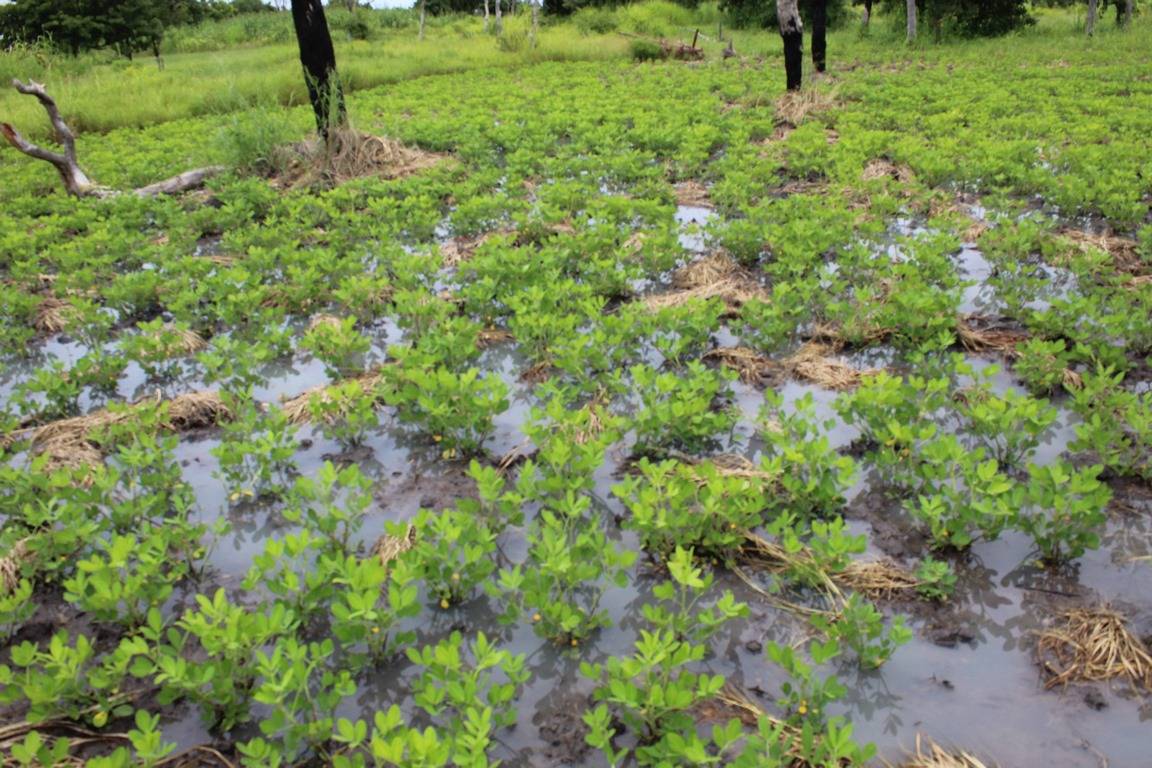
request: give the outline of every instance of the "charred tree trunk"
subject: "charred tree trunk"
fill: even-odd
[[[911,42],[915,41],[917,34],[917,9],[916,0],[906,0],[907,16],[907,41]]]
[[[813,65],[817,72],[824,72],[826,68],[826,39],[827,5],[826,0],[813,0],[812,7],[812,35],[811,40]]]
[[[1094,35],[1096,21],[1098,10],[1098,0],[1088,0],[1088,11],[1086,21],[1086,32],[1089,37]]]
[[[327,139],[331,128],[342,126],[346,123],[347,117],[343,94],[336,68],[335,54],[321,0],[292,0],[292,14],[309,97],[316,119],[318,132],[322,138]]]
[[[864,0],[864,10],[862,22],[865,27],[869,26],[872,13],[873,0]]]
[[[803,39],[803,28],[799,13],[797,0],[777,0],[777,11],[780,33],[783,40],[787,90],[798,90],[802,83]]]
[[[26,84],[14,79],[12,85],[22,94],[36,97],[47,113],[57,140],[63,149],[62,153],[47,150],[27,140],[9,123],[0,123],[0,134],[14,148],[27,156],[47,162],[56,169],[67,192],[75,197],[110,197],[120,192],[95,184],[77,163],[75,136],[60,114],[57,104],[42,85],[31,80]],[[166,180],[133,190],[133,194],[142,197],[151,197],[163,194],[175,194],[201,187],[208,178],[223,171],[223,167],[211,166],[186,172]]]

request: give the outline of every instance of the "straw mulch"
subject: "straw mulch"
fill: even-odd
[[[886,158],[879,158],[868,161],[861,174],[861,179],[866,182],[886,178],[895,180],[901,183],[911,183],[915,178],[914,173],[907,165],[894,163]]]
[[[672,281],[676,291],[652,295],[643,300],[649,310],[656,311],[670,307],[678,307],[694,300],[705,300],[719,297],[727,306],[726,316],[735,316],[744,304],[752,300],[768,300],[768,293],[757,280],[755,275],[742,267],[730,256],[722,252],[717,252],[681,268],[674,273]]]
[[[20,434],[12,436],[17,439],[30,438],[30,450],[33,454],[48,456],[49,468],[80,468],[98,466],[103,460],[103,452],[96,441],[99,433],[113,425],[130,421],[142,410],[166,404],[166,418],[161,427],[174,431],[183,431],[215,425],[231,418],[232,414],[217,392],[205,391],[181,395],[164,402],[159,396],[139,401],[125,409],[116,411],[101,410],[83,416],[60,420],[25,430]]]
[[[788,91],[776,101],[775,106],[776,119],[794,126],[799,125],[806,117],[826,111],[838,105],[838,94],[836,90],[829,90],[808,88],[795,91]]]
[[[191,355],[203,350],[207,347],[207,342],[202,336],[193,330],[178,328],[170,324],[166,324],[158,330],[151,332],[151,336],[159,340],[171,340],[171,344],[168,348],[169,353]]]
[[[712,207],[708,188],[698,180],[687,180],[673,185],[675,199],[678,205],[694,207]]]
[[[515,230],[509,229],[500,229],[473,235],[463,235],[451,238],[440,245],[442,262],[445,267],[455,267],[471,259],[480,247],[496,236],[515,236]]]
[[[1075,229],[1063,229],[1060,234],[1083,251],[1091,249],[1097,249],[1106,252],[1112,258],[1114,266],[1120,271],[1135,274],[1146,274],[1148,268],[1140,257],[1137,250],[1138,244],[1134,240],[1109,234],[1100,234],[1094,235]]]
[[[21,566],[28,560],[31,553],[29,547],[30,537],[26,537],[17,541],[6,555],[0,558],[0,597],[10,595],[19,582]]]
[[[829,356],[836,347],[810,341],[791,355],[779,361],[774,361],[746,347],[724,347],[711,350],[704,355],[705,360],[713,360],[737,372],[743,382],[750,384],[764,386],[788,375],[832,390],[844,391],[856,388],[865,377],[877,374],[879,369],[858,369]]]
[[[742,554],[746,561],[773,572],[791,569],[810,573],[821,581],[823,589],[831,600],[838,601],[843,599],[842,589],[849,589],[873,598],[882,599],[913,595],[921,583],[911,571],[888,559],[865,561],[852,561],[844,570],[829,572],[819,568],[817,559],[806,548],[791,553],[775,542],[748,531]]]
[[[515,340],[513,334],[507,330],[494,327],[488,327],[480,330],[477,337],[477,345],[481,350],[498,344]]]
[[[272,165],[286,169],[276,181],[279,186],[288,188],[336,185],[359,178],[376,177],[387,179],[400,179],[420,172],[441,163],[448,156],[411,147],[393,139],[372,135],[349,129],[332,132],[328,142],[315,139],[281,148]]]
[[[994,352],[1014,356],[1017,345],[1029,338],[1027,333],[1019,330],[992,328],[980,328],[977,324],[983,319],[976,316],[970,316],[959,319],[956,328],[957,336],[961,344],[967,351],[975,353],[988,352]]]
[[[1124,615],[1108,607],[1075,608],[1062,614],[1057,625],[1039,632],[1036,648],[1037,660],[1047,675],[1045,689],[1066,685],[1071,682],[1104,681],[1125,677],[1136,687],[1152,693],[1152,656],[1144,642],[1129,631]]]
[[[52,297],[47,297],[41,301],[35,312],[32,322],[33,327],[39,332],[46,335],[52,335],[64,331],[75,316],[75,307],[68,302]]]
[[[916,740],[916,751],[901,763],[898,768],[989,768],[988,765],[972,754],[965,751],[950,750],[942,747],[930,739],[924,739],[918,734]]]
[[[753,729],[764,719],[776,729],[791,759],[786,768],[826,768],[809,763],[803,756],[807,751],[804,744],[805,738],[802,730],[768,713],[762,706],[752,699],[738,686],[728,682],[714,698],[698,706],[699,719],[703,721],[721,721],[736,717],[745,725]],[[840,763],[842,768],[849,763]]]
[[[403,536],[396,536],[386,533],[380,536],[374,544],[370,552],[371,556],[379,558],[382,565],[387,566],[402,554],[412,549],[415,543],[416,537],[415,529],[412,524],[408,524]]]
[[[358,376],[345,379],[335,384],[314,386],[305,390],[294,396],[282,399],[281,408],[288,421],[293,424],[302,425],[310,422],[312,418],[311,405],[312,398],[316,398],[325,404],[333,402],[337,388],[350,382],[357,382],[366,393],[377,389],[382,379],[382,374],[379,368],[362,374]],[[339,418],[334,413],[330,418]]]
[[[327,327],[337,329],[341,327],[342,319],[338,316],[322,313],[313,316],[310,320],[307,329],[308,333],[323,327]]]

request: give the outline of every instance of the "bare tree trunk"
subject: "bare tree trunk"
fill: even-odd
[[[916,0],[906,0],[907,16],[907,41],[912,42],[916,40],[917,34],[917,9]]]
[[[502,0],[495,0],[495,30],[497,35],[502,35],[503,30],[502,13]]]
[[[1130,26],[1132,20],[1133,12],[1134,0],[1125,0],[1124,14],[1123,19],[1123,26],[1126,27]]]
[[[529,0],[531,8],[530,46],[534,50],[537,44],[539,5],[539,0]]]
[[[797,0],[776,0],[779,29],[783,41],[787,90],[798,90],[802,83],[803,39],[803,28],[798,9]]]
[[[486,34],[489,29],[490,20],[489,19],[489,0],[484,0],[484,17],[483,30]]]
[[[1088,11],[1086,21],[1086,32],[1089,37],[1094,35],[1096,21],[1098,10],[1098,0],[1088,0]]]
[[[812,7],[812,58],[815,71],[822,73],[826,68],[826,51],[827,47],[826,38],[827,6],[826,0],[813,0]]]
[[[863,27],[869,27],[872,10],[873,0],[864,0],[864,11],[862,21]]]
[[[337,72],[334,49],[321,0],[292,0],[292,14],[308,91],[316,120],[318,132],[322,138],[327,139],[331,128],[346,125],[347,115],[342,89]]]
[[[60,114],[57,104],[42,85],[31,80],[26,84],[14,79],[12,84],[20,94],[35,96],[47,112],[57,139],[63,149],[63,153],[52,152],[28,141],[9,123],[0,123],[0,133],[11,146],[30,157],[48,162],[56,168],[67,192],[75,197],[106,197],[116,195],[118,191],[95,184],[79,166],[76,155],[75,136]],[[201,187],[208,178],[225,170],[219,166],[211,166],[186,172],[166,180],[133,190],[133,194],[143,197],[150,197],[162,194],[175,194]]]
[[[424,37],[426,10],[426,0],[421,0],[420,3],[419,31],[418,36],[419,40],[423,41]]]

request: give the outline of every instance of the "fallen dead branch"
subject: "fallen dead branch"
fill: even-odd
[[[1037,661],[1048,676],[1045,682],[1046,689],[1083,681],[1100,682],[1125,677],[1136,687],[1152,693],[1152,656],[1143,641],[1130,632],[1123,615],[1108,607],[1076,608],[1066,612],[1058,618],[1059,624],[1039,633],[1036,648]]]
[[[709,351],[703,356],[704,360],[714,361],[736,372],[744,383],[756,386],[765,386],[774,381],[780,370],[779,364],[751,349],[746,347],[721,347]]]
[[[883,559],[871,561],[853,561],[842,571],[833,575],[833,579],[842,586],[875,598],[889,599],[903,594],[914,593],[921,584],[920,580],[916,578],[915,574],[890,560]]]
[[[317,138],[280,148],[272,166],[285,169],[275,181],[279,186],[287,188],[320,186],[333,186],[358,178],[375,177],[387,179],[403,178],[433,167],[446,159],[447,155],[430,152],[406,145],[394,139],[367,134],[350,129],[342,129],[330,133],[327,141]]]
[[[487,348],[502,343],[514,340],[514,337],[512,333],[504,329],[493,327],[481,329],[477,337],[477,346],[482,349]]]
[[[31,80],[26,84],[15,78],[11,84],[21,94],[34,96],[44,108],[52,125],[55,136],[64,152],[54,152],[43,148],[27,140],[9,123],[0,123],[0,133],[11,146],[27,156],[47,162],[56,169],[67,192],[78,197],[107,197],[117,195],[121,192],[95,184],[78,164],[75,142],[75,136],[62,117],[55,101],[47,92],[44,85]],[[210,166],[184,172],[174,177],[133,190],[132,194],[142,197],[177,194],[203,186],[206,180],[224,170],[223,166]]]
[[[899,768],[990,768],[985,763],[970,753],[953,749],[945,749],[930,739],[923,739],[919,733],[916,738],[916,748],[914,753],[900,763]]]

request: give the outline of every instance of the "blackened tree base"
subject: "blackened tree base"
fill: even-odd
[[[812,5],[812,57],[815,70],[821,73],[825,71],[826,63],[826,0],[815,0]]]
[[[788,90],[799,90],[802,84],[803,46],[803,32],[795,31],[782,34],[784,49],[785,66]]]
[[[315,114],[318,131],[323,138],[327,139],[329,128],[346,123],[346,110],[342,91],[336,69],[335,54],[321,0],[293,0],[291,5],[294,24],[309,97]]]

